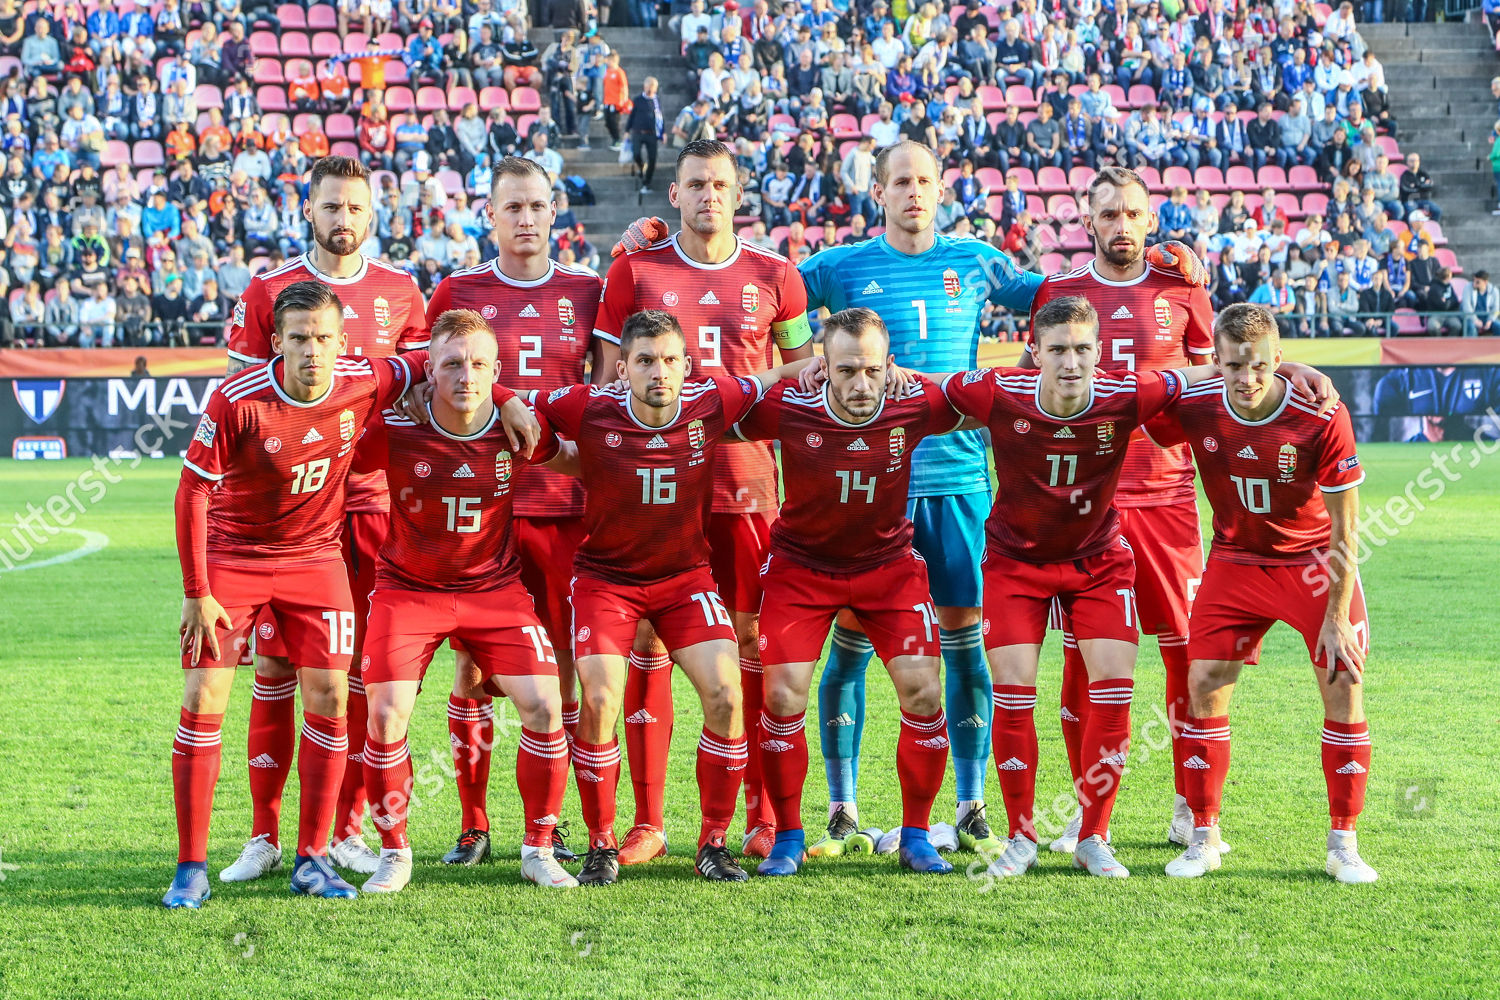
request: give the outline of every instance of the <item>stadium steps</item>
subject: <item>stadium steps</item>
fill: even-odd
[[[578,218],[586,226],[589,237],[604,253],[628,224],[642,215],[657,215],[676,224],[666,193],[676,151],[664,146],[658,149],[658,164],[652,193],[642,196],[638,194],[639,182],[631,172],[631,165],[618,163],[618,153],[609,148],[609,137],[602,120],[590,122],[590,150],[564,148],[563,153],[568,173],[584,177],[595,195],[596,205],[573,208]],[[621,66],[628,78],[632,97],[638,94],[645,76],[655,76],[660,84],[659,97],[668,130],[677,114],[696,95],[687,84],[686,67],[676,35],[665,28],[610,28],[605,34],[606,41],[621,54]],[[534,43],[543,50],[553,37],[552,29],[540,29],[532,32]]]
[[[1360,24],[1360,34],[1385,67],[1392,111],[1399,123],[1398,138],[1403,151],[1417,151],[1436,182],[1436,200],[1445,213],[1441,226],[1467,277],[1480,268],[1500,275],[1500,243],[1495,240],[1496,219],[1489,214],[1496,204],[1489,161],[1490,131],[1498,116],[1489,87],[1490,78],[1500,73],[1500,58],[1493,49],[1485,26],[1475,22]]]

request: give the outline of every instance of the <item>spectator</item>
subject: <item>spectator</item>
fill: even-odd
[[[1359,309],[1363,316],[1364,333],[1369,336],[1386,336],[1393,332],[1390,316],[1397,307],[1396,298],[1390,286],[1387,272],[1383,267],[1376,271],[1373,280],[1369,287],[1361,291],[1359,297]]]
[[[1023,164],[1034,171],[1044,166],[1063,167],[1063,155],[1061,151],[1062,137],[1058,122],[1052,118],[1052,106],[1045,102],[1039,105],[1037,118],[1026,127],[1026,149],[1022,158]]]
[[[641,172],[641,194],[650,192],[656,164],[658,143],[665,139],[663,114],[657,92],[658,83],[655,77],[647,77],[643,82],[642,92],[633,102],[626,124],[626,129],[631,139],[634,163]]]
[[[27,281],[25,291],[12,308],[12,319],[15,339],[31,344],[45,344],[47,333],[47,304],[43,299],[41,282],[36,280]],[[0,18],[1,26],[4,18]]]
[[[23,70],[29,75],[54,77],[61,73],[62,65],[61,53],[57,39],[51,35],[51,21],[44,17],[37,19],[32,33],[27,36],[21,45],[19,55]]]
[[[107,283],[102,282],[92,285],[90,294],[79,304],[78,312],[79,332],[79,347],[110,347],[114,345],[117,317],[117,306]]]
[[[152,297],[152,311],[161,329],[161,344],[187,346],[187,338],[185,326],[189,313],[189,304],[181,294],[182,282],[181,275],[172,273],[162,281],[162,290]]]
[[[73,295],[69,282],[58,282],[53,298],[45,304],[43,322],[47,347],[56,346],[60,347],[79,346],[80,318],[80,303]]]
[[[1404,207],[1408,216],[1414,208],[1423,212],[1425,217],[1434,221],[1441,221],[1442,213],[1439,207],[1432,199],[1435,185],[1429,173],[1421,167],[1419,154],[1414,152],[1408,154],[1406,158],[1407,169],[1399,178],[1399,190]]]
[[[1329,334],[1333,336],[1358,336],[1364,332],[1363,325],[1357,316],[1360,311],[1359,294],[1350,283],[1350,275],[1345,271],[1339,271],[1334,281],[1334,287],[1325,293],[1326,304],[1323,311],[1327,313]]]
[[[1495,325],[1500,312],[1500,292],[1491,284],[1487,270],[1479,270],[1473,275],[1472,283],[1465,293],[1462,302],[1464,336],[1489,335],[1496,332]]]
[[[1263,305],[1275,315],[1277,324],[1282,336],[1286,337],[1295,336],[1293,315],[1297,310],[1296,296],[1288,284],[1288,274],[1284,269],[1278,268],[1271,273],[1271,279],[1257,286],[1250,296],[1249,301],[1255,304]]]
[[[1461,309],[1461,303],[1452,284],[1452,271],[1445,267],[1437,268],[1436,277],[1419,307],[1425,312],[1428,332],[1442,336],[1457,336],[1463,331],[1463,325],[1458,314]]]

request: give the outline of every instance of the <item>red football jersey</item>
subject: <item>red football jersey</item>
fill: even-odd
[[[228,378],[211,394],[188,449],[182,475],[184,488],[203,488],[215,483],[208,498],[205,536],[200,539],[179,508],[179,552],[190,597],[206,593],[206,557],[229,563],[276,561],[280,564],[339,559],[346,481],[361,428],[372,412],[391,405],[412,384],[424,378],[425,351],[384,359],[341,357],[336,361],[331,386],[321,399],[303,404],[287,396],[281,384],[284,362],[280,356]]]
[[[433,418],[421,425],[389,409],[374,418],[359,445],[355,467],[386,470],[392,497],[389,532],[379,552],[375,587],[419,591],[489,591],[519,582],[520,572],[512,519],[512,507],[522,467],[550,460],[557,453],[557,439],[543,421],[541,441],[530,460],[513,453],[496,408],[488,425],[471,435],[459,436],[442,429]]]
[[[677,416],[666,427],[650,428],[639,422],[630,410],[630,389],[575,385],[536,398],[535,408],[555,429],[576,441],[586,489],[585,525],[587,533],[575,557],[575,572],[614,583],[641,584],[657,581],[707,564],[709,551],[704,532],[705,514],[712,496],[713,462],[722,435],[760,397],[761,385],[753,379],[721,377],[684,384]]]
[[[619,255],[610,267],[595,328],[596,335],[617,343],[626,318],[644,309],[663,309],[675,315],[684,331],[694,380],[726,375],[746,377],[773,367],[772,342],[785,349],[798,348],[810,340],[806,289],[795,266],[784,257],[740,240],[734,254],[722,264],[708,265],[695,262],[679,249],[676,238],[641,251]],[[722,447],[714,475],[713,513],[775,512],[778,500],[774,452],[768,443],[729,443]]]
[[[499,343],[499,372],[502,383],[520,392],[534,390],[544,395],[561,386],[585,382],[585,365],[589,358],[602,281],[594,271],[552,263],[543,279],[522,282],[504,275],[496,259],[478,267],[455,271],[439,283],[427,305],[428,328],[443,311],[456,308],[473,309],[489,321]],[[584,493],[578,479],[531,464],[519,469],[515,483],[514,514],[527,517],[577,517],[584,512]]]
[[[1050,563],[1087,557],[1106,550],[1119,534],[1119,516],[1112,504],[1131,432],[1180,396],[1185,384],[1179,372],[1096,373],[1088,405],[1073,417],[1057,418],[1039,406],[1040,373],[1036,370],[997,368],[953,374],[943,383],[946,396],[959,412],[983,421],[990,431],[998,484],[997,497],[986,527],[987,548],[1011,558],[1034,563]]]
[[[1315,563],[1317,550],[1326,553],[1330,539],[1330,520],[1321,493],[1344,491],[1364,481],[1349,413],[1341,405],[1319,416],[1316,405],[1296,395],[1287,381],[1283,403],[1270,417],[1251,423],[1231,410],[1221,377],[1190,387],[1176,407],[1150,424],[1149,433],[1155,441],[1191,445],[1214,514],[1212,556],[1232,562],[1262,565]]]
[[[1094,306],[1100,321],[1100,367],[1112,370],[1146,371],[1172,369],[1205,362],[1213,349],[1212,331],[1213,311],[1207,289],[1187,284],[1178,273],[1148,266],[1140,277],[1130,282],[1116,282],[1099,276],[1093,263],[1046,279],[1038,289],[1032,305],[1032,317],[1047,302],[1067,296],[1083,296]],[[1132,434],[1116,497],[1117,507],[1154,506],[1194,501],[1196,495],[1191,457],[1186,446],[1163,448],[1138,431]]]
[[[314,267],[308,254],[300,255],[278,268],[255,275],[235,308],[228,335],[228,352],[231,358],[253,365],[268,360],[272,355],[273,311],[276,295],[288,285],[313,279],[332,287],[344,305],[344,329],[348,338],[348,355],[387,358],[398,351],[425,348],[429,340],[421,295],[410,273],[367,257],[358,273],[348,278],[328,277]],[[350,476],[345,509],[350,512],[385,512],[388,502],[383,474]]]
[[[784,381],[771,388],[733,430],[745,440],[781,439],[785,489],[785,500],[771,530],[771,550],[789,560],[825,573],[856,573],[872,569],[910,552],[914,528],[906,516],[911,453],[925,437],[953,430],[962,421],[936,384],[918,377],[900,398],[887,397],[872,418],[860,424],[848,424],[833,413],[824,390],[806,394],[794,382]]]

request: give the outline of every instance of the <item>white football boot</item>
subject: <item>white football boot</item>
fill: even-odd
[[[1191,843],[1194,827],[1192,811],[1183,795],[1175,795],[1173,816],[1169,827],[1168,842],[1188,847]],[[1231,850],[1230,846],[1219,838],[1219,854],[1228,854]]]
[[[336,866],[351,870],[359,874],[373,875],[379,866],[380,856],[368,846],[361,835],[356,834],[330,845],[329,857]]]
[[[1169,876],[1180,878],[1195,878],[1220,868],[1222,850],[1219,839],[1217,825],[1205,828],[1194,828],[1187,849],[1177,858],[1165,865],[1165,873]]]
[[[1038,845],[1022,834],[1017,834],[1006,842],[1005,850],[987,866],[988,873],[998,877],[1009,877],[1022,875],[1037,865]]]
[[[411,879],[413,867],[413,857],[411,847],[396,849],[382,848],[378,858],[378,863],[370,879],[365,882],[362,889],[365,893],[378,894],[398,893],[407,886]]]
[[[1073,864],[1075,868],[1085,868],[1091,875],[1114,878],[1127,878],[1130,874],[1129,870],[1116,859],[1110,845],[1102,838],[1096,834],[1078,841],[1073,853]]]
[[[542,888],[573,888],[579,885],[578,881],[562,867],[550,849],[538,849],[533,852],[523,853],[521,868],[522,875],[528,880]]]
[[[279,847],[270,843],[269,834],[261,834],[248,841],[236,861],[221,871],[219,876],[222,882],[244,882],[257,879],[279,868],[282,860],[282,852]]]
[[[1358,855],[1355,831],[1332,830],[1327,839],[1327,858],[1325,870],[1338,881],[1348,884],[1366,884],[1376,882],[1379,874]]]

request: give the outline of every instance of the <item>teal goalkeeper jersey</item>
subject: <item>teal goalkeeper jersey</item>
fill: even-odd
[[[808,291],[809,310],[824,306],[834,313],[852,307],[868,307],[880,314],[891,334],[891,350],[900,365],[930,374],[968,370],[976,368],[980,317],[986,301],[1026,315],[1043,276],[1020,269],[1009,256],[983,240],[938,235],[932,248],[920,255],[908,255],[893,249],[883,236],[852,245],[831,247],[811,255],[799,268]],[[981,431],[965,431],[926,438],[913,453],[910,497],[948,496],[988,491],[990,485],[985,442]]]

